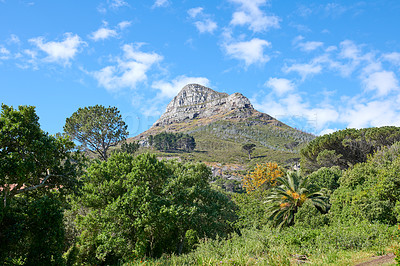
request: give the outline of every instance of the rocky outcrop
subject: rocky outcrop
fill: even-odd
[[[239,93],[235,93],[231,95],[224,93],[217,92],[209,88],[196,84],[187,84],[168,105],[164,114],[157,120],[153,126],[163,126],[175,123],[183,122],[195,119],[206,118],[212,117],[216,115],[232,112],[230,115],[231,118],[240,117],[244,118],[250,116],[255,112],[256,112],[248,98]]]

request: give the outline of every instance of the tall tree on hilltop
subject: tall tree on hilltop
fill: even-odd
[[[71,117],[66,119],[66,123],[64,127],[64,131],[73,138],[81,142],[83,146],[88,148],[92,152],[99,155],[102,160],[107,160],[108,156],[107,153],[110,147],[116,146],[119,142],[125,140],[128,135],[127,126],[123,120],[118,109],[115,107],[109,107],[107,108],[101,105],[97,105],[78,109]]]

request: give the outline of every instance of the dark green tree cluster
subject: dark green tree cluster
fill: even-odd
[[[194,150],[196,146],[196,143],[194,137],[187,134],[179,133],[173,133],[163,132],[153,136],[149,136],[149,145],[154,146],[157,150],[164,151],[171,151],[182,150],[188,152],[190,152]]]
[[[395,142],[400,141],[400,128],[391,126],[386,127],[355,129],[348,129],[342,130],[329,134],[321,136],[311,141],[305,148],[301,150],[301,165],[304,172],[309,173],[313,172],[322,167],[328,167],[337,166],[344,170],[358,163],[366,162],[367,158],[381,147],[394,144]]]
[[[78,251],[75,259],[78,264],[113,264],[120,260],[124,261],[145,256],[159,256],[164,253],[174,253],[178,254],[190,250],[199,238],[225,236],[232,230],[230,223],[235,217],[233,204],[227,196],[210,188],[209,182],[211,171],[203,164],[183,164],[176,162],[170,162],[158,161],[154,155],[144,154],[135,157],[122,153],[115,153],[105,162],[94,163],[90,166],[85,177],[81,195],[75,198],[74,207],[82,210],[75,220],[80,231],[76,247]]]

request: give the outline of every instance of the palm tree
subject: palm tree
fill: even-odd
[[[285,177],[280,177],[276,179],[277,183],[281,185],[271,189],[270,195],[266,198],[267,208],[267,213],[269,214],[269,218],[273,221],[274,225],[279,227],[290,226],[294,224],[294,218],[295,214],[305,201],[309,200],[319,209],[326,210],[327,206],[323,195],[318,188],[310,184],[307,177],[302,178],[299,171],[295,172],[288,172]]]

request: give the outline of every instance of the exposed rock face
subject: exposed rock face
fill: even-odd
[[[241,117],[247,117],[256,112],[248,98],[239,93],[235,93],[231,95],[224,93],[217,92],[209,88],[196,84],[187,84],[168,105],[165,112],[153,126],[162,126],[186,121],[198,118],[208,118],[219,114],[223,114],[234,111],[233,112],[232,116]]]

